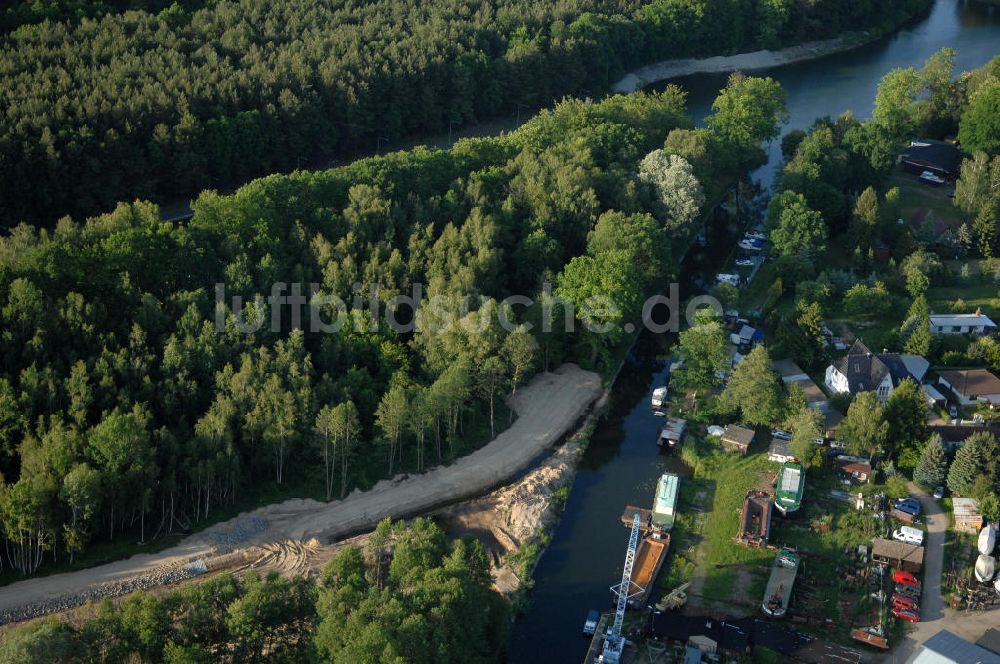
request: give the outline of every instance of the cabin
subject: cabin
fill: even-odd
[[[790,441],[775,437],[772,438],[768,453],[768,460],[780,463],[792,462],[796,460],[792,450]]]
[[[962,334],[980,336],[994,332],[998,325],[978,309],[972,314],[933,314],[929,315],[931,332],[935,335]]]
[[[866,391],[874,391],[883,402],[903,380],[910,378],[920,385],[929,368],[929,363],[925,358],[915,355],[891,353],[872,353],[859,338],[843,358],[828,366],[825,377],[825,384],[831,392],[855,394]]]
[[[907,172],[918,174],[928,171],[948,180],[958,179],[961,170],[962,156],[960,149],[955,145],[950,143],[928,139],[918,139],[911,142],[910,146],[903,150],[899,157],[899,161]]]
[[[735,451],[745,456],[755,437],[755,430],[735,425],[727,425],[721,437],[721,443],[724,450],[729,451]]]
[[[893,539],[875,538],[872,544],[872,558],[873,562],[885,564],[895,568],[916,574],[920,572],[922,568],[924,555],[924,547],[902,542]]]
[[[867,460],[857,457],[845,456],[837,457],[837,472],[842,478],[859,482],[868,482],[872,475],[872,469],[870,464]]]
[[[983,524],[983,518],[977,501],[973,498],[953,497],[953,513],[956,531],[971,533],[975,533],[979,532]]]
[[[971,369],[966,370],[942,371],[938,373],[940,383],[954,398],[962,406],[970,406],[980,402],[987,402],[991,407],[1000,404],[1000,379],[985,369]]]

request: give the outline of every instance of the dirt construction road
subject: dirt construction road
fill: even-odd
[[[83,600],[176,580],[169,575],[186,562],[215,555],[240,547],[271,547],[292,542],[329,541],[373,527],[380,519],[414,516],[449,503],[483,494],[519,473],[577,423],[603,391],[599,375],[566,364],[553,373],[541,374],[510,399],[518,417],[512,426],[484,447],[446,467],[436,468],[418,476],[403,476],[381,482],[367,492],[356,491],[343,500],[323,504],[312,500],[294,500],[254,510],[189,537],[176,546],[156,554],[145,554],[86,570],[21,581],[0,589],[0,623],[43,613],[81,604]]]

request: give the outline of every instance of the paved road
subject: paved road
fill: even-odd
[[[928,531],[925,546],[924,584],[921,605],[921,621],[912,627],[904,641],[894,646],[891,653],[880,660],[887,663],[904,664],[921,644],[942,629],[946,629],[974,643],[988,628],[1000,626],[1000,610],[977,612],[959,612],[946,607],[941,592],[945,538],[948,524],[948,515],[944,513],[937,501],[915,484],[910,483],[909,488],[912,494],[919,498],[926,521]]]

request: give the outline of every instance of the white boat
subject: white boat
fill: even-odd
[[[654,389],[651,400],[651,404],[654,409],[662,409],[666,407],[668,403],[668,388],[664,386]]]
[[[937,186],[944,184],[945,180],[937,175],[930,171],[923,171],[919,177],[920,180],[925,183]]]
[[[997,591],[999,595],[1000,593],[1000,577],[998,577],[994,585],[994,586]]]
[[[746,239],[739,241],[738,246],[739,248],[746,251],[753,251],[755,252],[763,250],[763,244],[758,241]]]
[[[975,565],[975,575],[978,581],[986,583],[985,582],[992,581],[995,573],[995,559],[991,556],[981,554],[978,558]]]
[[[997,532],[991,525],[987,524],[979,534],[978,543],[979,554],[988,555],[992,554],[996,544],[996,538]]]

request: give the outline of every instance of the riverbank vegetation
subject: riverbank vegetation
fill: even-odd
[[[443,531],[431,522],[418,519],[409,524],[382,522],[362,548],[348,547],[324,567],[318,582],[298,576],[287,580],[273,573],[263,578],[253,571],[238,577],[224,574],[170,591],[164,595],[134,594],[117,605],[107,600],[84,611],[73,624],[53,618],[15,630],[0,645],[0,662],[20,664],[50,662],[164,662],[170,664],[220,662],[501,662],[509,623],[507,604],[490,586],[488,559],[479,542],[471,538],[449,542]]]
[[[123,199],[182,199],[206,188],[225,188],[255,176],[309,165],[314,159],[376,152],[389,141],[409,134],[449,131],[452,127],[548,105],[565,95],[598,96],[629,68],[667,58],[725,54],[833,36],[849,30],[894,28],[927,10],[929,0],[889,0],[879,3],[791,0],[652,0],[574,0],[568,3],[459,0],[431,3],[391,0],[342,5],[300,0],[267,2],[198,0],[83,3],[72,0],[11,3],[0,16],[10,32],[0,42],[0,94],[5,112],[0,121],[0,182],[0,227],[28,220],[51,226],[61,215],[102,213]]]
[[[532,375],[570,359],[603,370],[626,326],[639,324],[642,297],[671,273],[694,231],[705,189],[712,190],[763,158],[757,143],[775,132],[783,111],[783,92],[771,81],[736,76],[722,93],[712,129],[691,129],[681,90],[609,98],[601,103],[567,101],[500,138],[461,141],[450,151],[420,149],[364,160],[330,171],[268,177],[227,196],[206,192],[194,204],[194,217],[184,225],[161,222],[155,205],[136,203],[78,225],[67,218],[52,232],[22,225],[0,240],[0,265],[3,371],[0,381],[0,520],[15,574],[33,574],[44,562],[73,561],[98,541],[140,541],[199,528],[264,496],[306,494],[328,501],[396,474],[447,462],[483,443],[509,420],[500,400]],[[301,321],[294,323],[293,303],[256,294],[295,294],[286,283],[316,284],[323,305],[299,308]],[[419,311],[395,304],[418,285],[425,289]],[[534,295],[535,305],[515,310],[499,301],[510,294]],[[591,299],[608,296],[618,312],[609,317]],[[773,108],[770,126],[744,108]],[[389,324],[389,315],[416,328],[400,333]],[[360,306],[366,310],[341,314],[335,300]],[[564,312],[576,321],[575,332],[564,331]],[[223,283],[226,297],[212,297]]]
[[[862,122],[850,115],[819,119],[808,132],[793,132],[783,138],[784,167],[767,217],[778,258],[758,275],[759,282],[744,295],[743,306],[764,309],[764,324],[773,339],[772,353],[791,357],[819,381],[833,354],[822,331],[825,325],[839,337],[863,338],[868,347],[926,357],[932,366],[1000,368],[993,338],[930,334],[930,314],[999,313],[997,256],[1000,218],[1000,121],[994,109],[1000,71],[1000,56],[978,70],[955,75],[953,50],[945,49],[932,55],[920,69],[897,69],[885,75],[878,89],[872,119]],[[857,452],[873,458],[886,473],[911,472],[929,491],[942,483],[941,459],[933,455],[940,444],[928,430],[925,396],[913,381],[902,381],[881,406],[872,391],[833,400],[847,417],[837,433]],[[958,139],[962,163],[958,181],[932,188],[898,165],[896,157],[915,138],[941,141]],[[951,468],[961,468],[947,484],[952,491],[980,499],[995,513],[1000,480],[993,463],[972,463],[956,455]],[[975,441],[967,455],[989,456],[996,445],[988,441]],[[970,408],[989,421],[996,418],[988,408]],[[786,235],[801,241],[789,248]]]

